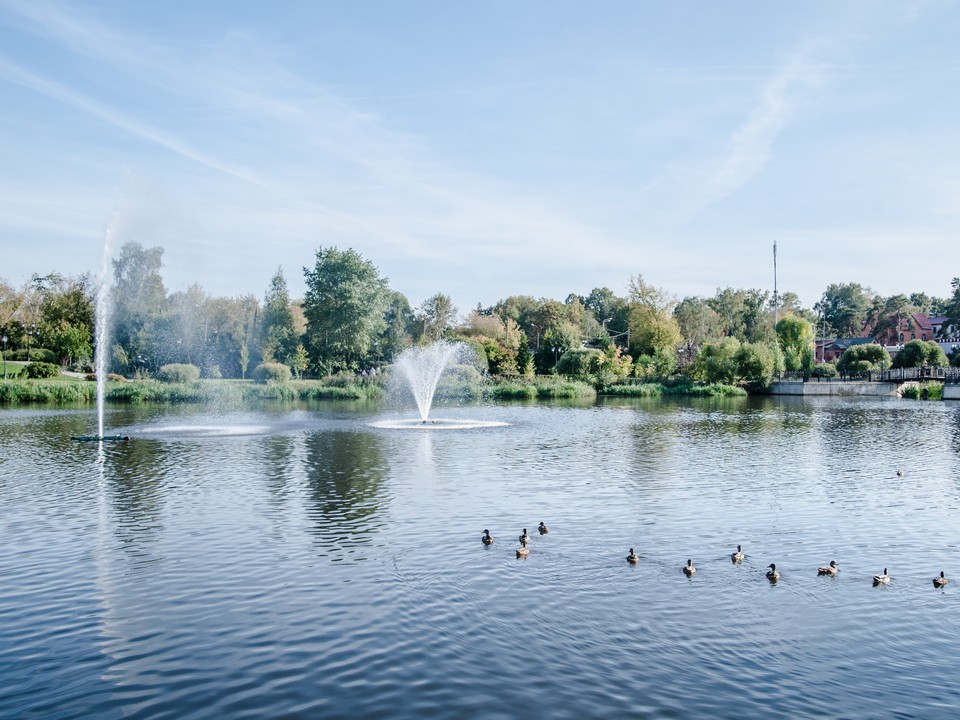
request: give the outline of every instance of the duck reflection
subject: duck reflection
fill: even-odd
[[[387,463],[381,439],[376,434],[338,431],[317,433],[306,440],[306,466],[310,505],[305,509],[312,522],[317,542],[339,559],[346,559],[356,547],[369,544],[371,537],[380,527],[381,495],[387,472]]]

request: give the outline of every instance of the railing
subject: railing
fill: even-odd
[[[817,377],[815,368],[812,372],[795,371],[776,373],[774,379],[779,382],[844,382],[853,381],[886,382],[922,381],[935,380],[942,381],[948,384],[960,384],[960,368],[954,367],[911,367],[893,369],[882,371],[870,371],[858,374],[840,375],[832,377]]]

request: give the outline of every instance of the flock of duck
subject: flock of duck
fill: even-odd
[[[532,539],[525,527],[518,539],[520,546],[516,551],[516,558],[527,558],[530,553],[529,544]],[[827,565],[816,568],[818,576],[836,576],[840,569],[838,563],[833,559]],[[772,583],[778,582],[782,576],[774,562],[767,567],[766,578]],[[873,586],[889,585],[891,578],[886,567],[883,573],[873,576]],[[734,564],[740,564],[746,557],[741,545],[737,545],[737,549],[729,557]],[[942,570],[939,575],[931,579],[934,587],[941,588],[945,587],[949,581]],[[691,577],[697,572],[697,568],[692,564],[692,559],[688,559],[686,565],[682,566],[681,570],[687,577]],[[494,539],[490,533],[489,529],[484,529],[481,538],[482,543],[486,546],[493,545]],[[637,564],[640,558],[631,547],[626,559],[629,564]],[[549,534],[549,528],[541,521],[538,527],[539,535]]]

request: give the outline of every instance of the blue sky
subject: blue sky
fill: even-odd
[[[108,226],[115,246],[128,240],[165,247],[164,279],[171,290],[198,283],[213,295],[263,294],[274,271],[281,265],[294,295],[303,293],[303,269],[321,246],[354,247],[415,305],[438,291],[452,296],[462,313],[515,293],[560,299],[605,285],[621,295],[634,274],[677,295],[710,295],[725,286],[773,289],[772,244],[778,242],[779,289],[795,291],[810,306],[831,282],[860,282],[885,295],[921,290],[943,297],[960,269],[959,5],[954,2],[651,3],[635,2],[178,2],[0,0],[0,277],[19,286],[33,273],[98,271]]]

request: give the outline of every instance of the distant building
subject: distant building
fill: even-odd
[[[887,316],[882,324],[882,329],[878,330],[881,325],[879,321],[865,323],[861,336],[874,339],[885,346],[900,346],[912,340],[928,341],[936,339],[935,331],[930,318],[924,313],[918,312]]]
[[[859,337],[857,338],[823,338],[815,340],[815,356],[816,362],[832,362],[838,360],[848,348],[857,345],[870,344],[874,342],[872,338],[866,337]]]

